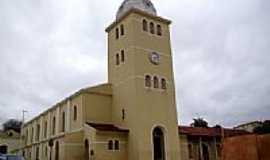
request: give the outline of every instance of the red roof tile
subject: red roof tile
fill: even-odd
[[[96,129],[96,130],[103,131],[108,131],[119,132],[123,132],[128,133],[129,131],[128,129],[122,128],[116,125],[112,124],[96,123],[85,123],[92,127]]]
[[[223,132],[221,128],[208,128],[194,127],[184,126],[180,126],[178,127],[179,131],[179,134],[183,134],[193,136],[198,136],[215,137],[221,137],[223,133],[225,137],[229,137],[239,135],[249,134],[249,133],[243,130],[228,129],[224,128],[223,127]]]

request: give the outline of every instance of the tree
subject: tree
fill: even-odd
[[[195,121],[191,124],[193,127],[199,127],[208,128],[208,122],[202,118],[196,118],[192,119]]]
[[[7,121],[3,124],[3,131],[6,131],[11,129],[12,130],[17,131],[15,132],[20,132],[22,124],[22,122],[18,120],[14,119],[11,119]]]
[[[270,120],[267,120],[263,122],[262,125],[254,128],[253,132],[257,134],[269,134],[270,132]]]
[[[221,128],[223,127],[221,125],[217,124],[213,127],[216,128],[222,129]]]

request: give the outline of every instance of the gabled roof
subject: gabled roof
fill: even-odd
[[[105,96],[112,96],[112,85],[109,83],[104,83],[106,84],[102,84],[94,86],[88,87],[81,89],[80,90],[65,98],[61,101],[57,103],[51,107],[34,118],[29,121],[23,124],[25,125],[25,126],[31,123],[42,116],[46,114],[50,111],[55,109],[56,108],[60,105],[67,102],[68,100],[80,95],[84,93],[91,94],[93,94]]]
[[[192,136],[212,137],[222,137],[220,136],[228,137],[241,135],[250,134],[250,133],[243,130],[230,129],[224,128],[208,128],[196,127],[182,126],[178,126],[179,134],[182,134]]]
[[[89,125],[89,126],[94,128],[99,131],[108,131],[117,132],[121,132],[128,133],[129,131],[128,129],[120,127],[114,124],[104,123],[92,123],[88,122],[85,124]]]

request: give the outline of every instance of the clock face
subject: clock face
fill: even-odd
[[[149,57],[151,63],[156,64],[154,65],[158,65],[160,62],[160,55],[158,53],[154,52],[152,52]]]

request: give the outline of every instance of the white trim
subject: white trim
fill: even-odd
[[[153,132],[155,128],[160,127],[158,128],[162,129],[164,136],[164,146],[165,156],[165,160],[168,160],[168,153],[167,151],[169,150],[168,139],[168,131],[165,125],[161,124],[154,124],[152,128],[151,129],[151,134],[150,132],[151,136],[150,135],[151,139],[151,146],[152,156],[152,160],[154,160],[154,150],[153,145],[154,147],[153,136]]]

